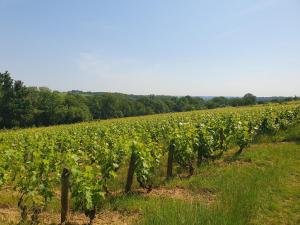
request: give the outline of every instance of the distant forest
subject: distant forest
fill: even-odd
[[[261,101],[252,94],[248,93],[243,98],[235,98],[215,97],[208,100],[199,97],[183,96],[185,97],[163,96],[149,95],[145,96],[141,95],[129,95],[117,93],[99,93],[75,91],[67,92],[63,92],[53,91],[45,87],[26,87],[22,81],[14,80],[7,71],[0,74],[0,129],[7,128],[5,129],[23,127],[46,126],[60,124],[65,124],[98,119],[105,119],[144,115],[172,112],[179,112],[204,109],[209,109],[228,106],[241,106],[257,104],[265,102],[268,99],[262,99]],[[292,101],[298,97],[292,98],[273,98],[269,101],[277,102]]]

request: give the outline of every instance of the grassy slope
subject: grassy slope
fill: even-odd
[[[129,211],[139,211],[142,215],[137,224],[158,225],[195,224],[226,224],[230,225],[239,224],[300,224],[300,142],[292,142],[268,143],[262,143],[254,145],[248,149],[237,160],[232,160],[228,157],[211,165],[204,166],[200,168],[197,175],[188,180],[182,180],[176,179],[168,184],[167,187],[172,188],[180,186],[190,190],[195,193],[205,191],[216,194],[216,198],[215,202],[209,205],[195,201],[186,201],[163,198],[159,199],[155,198],[143,197],[136,195],[121,198],[113,201],[110,206],[115,209]],[[282,132],[276,136],[277,141],[297,139],[300,137],[300,126],[290,130],[286,133]],[[275,141],[274,137],[264,137],[263,141]]]

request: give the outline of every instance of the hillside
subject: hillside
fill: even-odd
[[[184,220],[189,224],[208,224],[252,224],[271,219],[261,209],[267,204],[273,205],[272,188],[281,188],[281,183],[278,179],[282,177],[286,179],[284,183],[291,183],[293,177],[286,176],[293,170],[297,171],[300,108],[298,101],[287,104],[275,104],[235,108],[231,107],[218,109],[125,118],[39,128],[13,130],[0,132],[0,188],[1,192],[0,211],[3,221],[10,221],[13,217],[13,223],[20,221],[24,224],[46,224],[71,221],[81,224],[104,224],[115,220],[117,224],[182,224]],[[294,205],[295,198],[289,206],[292,214],[298,209]],[[289,198],[294,198],[297,194],[297,187]],[[266,194],[271,197],[264,200]],[[291,193],[283,191],[282,195]]]
[[[163,225],[189,224],[194,225],[203,224],[232,224],[258,224],[285,224],[294,225],[299,224],[300,220],[299,196],[300,184],[298,177],[300,176],[300,125],[279,133],[275,136],[266,136],[262,138],[254,145],[246,150],[243,154],[236,158],[231,157],[236,150],[232,149],[221,159],[198,168],[194,176],[188,180],[177,177],[159,187],[155,188],[149,193],[137,188],[131,195],[115,197],[107,200],[102,207],[102,213],[96,217],[94,224],[98,225],[111,224],[119,225],[132,224]],[[6,225],[17,221],[19,216],[18,209],[14,207],[18,197],[8,189],[0,191],[0,224]],[[59,223],[59,199],[54,199],[42,217],[43,224]],[[74,213],[71,219],[78,225],[88,221],[83,214]]]

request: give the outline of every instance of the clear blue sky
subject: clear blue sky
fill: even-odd
[[[300,95],[300,0],[146,0],[0,0],[0,72],[8,70],[14,78],[22,80],[29,86],[47,86],[52,89],[65,91],[75,89],[90,91],[106,91],[139,94],[202,95],[215,95],[240,96],[247,92],[251,92],[259,96],[286,95]]]

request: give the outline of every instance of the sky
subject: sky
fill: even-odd
[[[210,96],[241,96],[249,92],[259,96],[300,96],[300,0],[128,0],[0,0],[0,72],[9,71],[14,79],[21,80],[28,86],[46,86],[54,90],[64,91],[71,90],[118,92],[133,94],[148,94]]]

